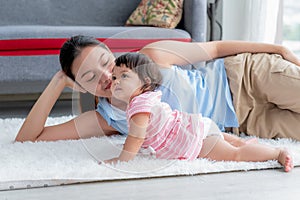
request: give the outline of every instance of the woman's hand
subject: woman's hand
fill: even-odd
[[[88,92],[83,88],[76,82],[74,81],[69,77],[61,70],[59,71],[55,74],[53,78],[56,79],[58,80],[56,81],[63,81],[65,86],[66,87],[67,87],[73,90],[85,93]]]
[[[287,48],[283,46],[282,47],[282,52],[281,54],[284,59],[293,63],[299,66],[300,68],[300,59],[291,51]]]
[[[67,77],[63,71],[58,71],[53,77],[39,98],[35,103],[28,115],[26,119],[20,129],[16,137],[15,141],[34,141],[38,140],[40,136],[44,134],[46,130],[45,123],[54,105],[58,99],[65,87],[69,87],[75,90],[86,92],[81,87],[68,77]]]

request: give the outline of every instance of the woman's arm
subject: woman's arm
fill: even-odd
[[[114,129],[109,127],[103,118],[99,114],[94,111],[88,112],[81,115],[76,118],[69,121],[65,123],[53,126],[45,127],[45,123],[51,110],[65,87],[71,87],[75,83],[61,71],[58,71],[54,76],[42,94],[32,108],[26,119],[20,129],[14,141],[19,141],[21,142],[26,141],[49,140],[72,139],[77,139],[81,137],[87,137],[93,134],[106,134],[114,131]],[[103,133],[101,132],[98,124],[102,126]]]
[[[150,116],[150,113],[139,113],[137,114],[136,114],[131,118],[130,123],[129,133],[127,137],[122,151],[119,156],[119,157],[104,161],[106,163],[115,163],[118,161],[128,161],[134,159],[134,158],[143,144],[145,136],[146,136],[146,129],[147,129]]]
[[[50,82],[37,101],[32,108],[30,112],[25,120],[16,137],[15,141],[34,141],[41,135],[44,130],[44,126],[48,116],[55,103],[59,97],[66,85],[66,77],[62,71],[60,71],[55,74]]]
[[[289,50],[283,46],[279,45],[271,44],[250,42],[240,41],[215,41],[199,43],[195,42],[186,42],[172,41],[166,40],[152,43],[145,46],[140,52],[145,54],[151,57],[154,61],[162,66],[168,67],[173,64],[184,65],[196,63],[201,61],[205,61],[217,58],[234,55],[239,53],[243,53],[247,52],[252,53],[270,53],[279,54],[283,56],[283,58],[300,66],[300,60]]]

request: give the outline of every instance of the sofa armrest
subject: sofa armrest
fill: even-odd
[[[183,28],[191,34],[191,37],[193,41],[198,42],[202,42],[206,41],[207,25],[207,0],[186,0],[184,1],[183,24]]]

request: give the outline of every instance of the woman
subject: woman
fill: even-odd
[[[166,101],[175,107],[179,105],[181,110],[192,112],[201,112],[204,116],[212,118],[221,128],[230,128],[239,126],[239,130],[251,135],[269,138],[280,137],[287,137],[300,140],[300,135],[296,132],[300,119],[300,108],[299,95],[300,60],[291,52],[282,46],[277,45],[234,41],[219,41],[200,43],[189,43],[170,41],[159,41],[146,46],[139,52],[147,55],[161,66],[166,86],[163,90],[170,95],[166,97]],[[111,71],[114,66],[114,57],[108,48],[93,38],[85,36],[76,36],[68,40],[61,49],[60,60],[63,70],[56,73],[43,93],[33,107],[16,137],[16,141],[26,141],[72,139],[84,138],[93,136],[108,135],[126,132],[125,104],[111,98]],[[100,102],[96,111],[89,111],[65,123],[45,128],[45,122],[54,104],[65,87],[70,87],[80,91],[87,91],[99,97]],[[218,60],[217,64],[207,69],[203,68],[204,72],[191,72],[180,69],[173,64],[182,66],[192,63],[210,60],[225,57],[225,59]],[[265,53],[280,54],[284,59],[277,55],[270,55]],[[189,92],[185,89],[191,84]],[[173,97],[178,97],[178,99],[172,102]],[[185,95],[194,99],[184,98]],[[186,104],[182,99],[189,100]],[[189,94],[192,90],[196,94]],[[199,86],[200,82],[205,84]]]

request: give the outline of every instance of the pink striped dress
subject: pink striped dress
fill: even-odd
[[[150,120],[146,132],[146,136],[142,148],[146,148],[151,147],[155,152],[157,158],[166,159],[182,159],[193,160],[197,158],[202,147],[203,140],[206,136],[203,125],[201,114],[189,114],[177,111],[178,110],[172,111],[170,107],[167,103],[161,102],[161,91],[155,92],[147,92],[133,98],[128,107],[126,113],[128,124],[132,116],[138,113],[150,113]]]

